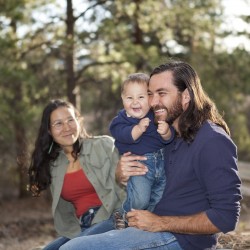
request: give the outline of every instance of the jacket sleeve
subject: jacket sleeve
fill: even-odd
[[[91,154],[86,159],[86,166],[87,168],[85,172],[89,180],[90,180],[103,204],[99,210],[94,218],[93,223],[96,223],[108,218],[112,213],[116,209],[120,207],[125,194],[124,190],[119,187],[115,180],[115,170],[119,159],[119,155],[114,145],[114,141],[111,137],[107,136],[100,136],[102,137],[97,137],[93,140],[91,148]]]
[[[60,155],[55,163],[55,166],[51,168],[52,179],[52,183],[50,187],[52,196],[52,214],[53,214],[55,230],[56,230],[58,234],[69,238],[72,238],[78,235],[81,231],[78,220],[75,214],[75,210],[72,203],[66,201],[60,197],[62,187],[65,173],[67,166],[66,158]]]

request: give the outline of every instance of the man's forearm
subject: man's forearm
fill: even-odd
[[[176,233],[193,234],[212,234],[220,232],[220,231],[209,219],[206,214],[207,213],[199,213],[199,214],[188,216],[163,216],[159,217],[162,218],[156,222],[158,229],[157,231],[167,231]]]

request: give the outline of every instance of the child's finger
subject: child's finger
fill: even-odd
[[[163,124],[167,122],[159,120],[158,123],[159,124]]]

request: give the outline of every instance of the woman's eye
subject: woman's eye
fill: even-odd
[[[67,120],[67,124],[71,125],[75,123],[75,120],[72,118],[71,118]]]
[[[56,122],[55,124],[54,122],[54,127],[58,128],[62,127],[63,123],[61,122]]]

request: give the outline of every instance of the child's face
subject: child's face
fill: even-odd
[[[140,119],[144,117],[148,112],[150,108],[148,102],[148,98],[147,83],[143,84],[144,83],[129,82],[124,88],[124,90],[122,94],[122,99],[124,107],[124,108],[129,116]]]

